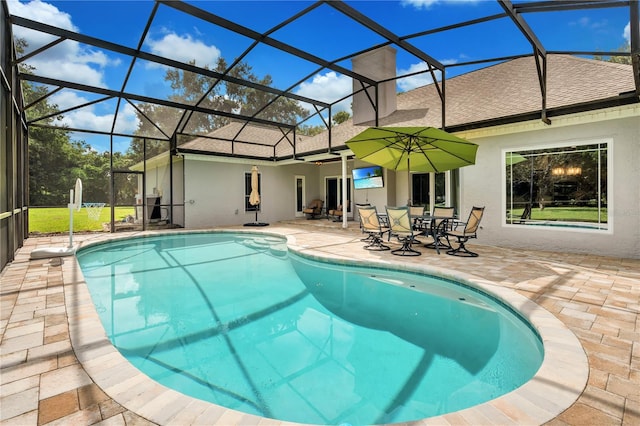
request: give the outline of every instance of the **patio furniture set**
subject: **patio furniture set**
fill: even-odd
[[[361,241],[366,242],[365,249],[381,251],[390,250],[392,254],[402,256],[417,256],[422,254],[413,245],[420,244],[427,248],[434,248],[439,255],[441,249],[445,249],[447,254],[456,256],[477,257],[478,254],[467,249],[465,245],[469,239],[477,238],[477,233],[484,211],[484,207],[473,207],[466,222],[459,221],[455,216],[453,207],[436,207],[431,214],[425,213],[423,208],[406,206],[400,207],[385,207],[386,214],[378,213],[377,207],[368,205],[357,205],[361,230],[368,236]],[[390,246],[384,244],[385,233],[389,242],[392,237],[396,238],[401,246],[392,250]],[[418,238],[427,236],[431,241],[423,244]]]

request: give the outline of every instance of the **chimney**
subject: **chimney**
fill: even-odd
[[[363,54],[352,59],[352,70],[375,81],[385,80],[396,76],[396,50],[388,45],[383,47]],[[372,103],[369,98],[375,103],[375,88],[371,87],[367,89],[368,95],[363,91],[354,95],[352,107],[353,111],[353,124],[360,124],[375,120],[376,115]],[[378,85],[378,117],[381,118],[385,117],[396,111],[397,107],[396,90],[396,84],[395,79]],[[353,92],[361,90],[362,86],[359,81],[353,79]]]

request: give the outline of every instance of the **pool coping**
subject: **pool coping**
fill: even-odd
[[[172,231],[135,234],[141,237],[169,234],[202,232],[245,233],[286,237],[289,250],[317,259],[366,266],[389,268],[422,273],[463,282],[487,293],[516,310],[537,330],[544,346],[544,358],[541,366],[532,379],[517,389],[493,400],[463,410],[410,422],[423,425],[438,424],[542,424],[556,417],[572,405],[586,388],[589,370],[587,356],[577,337],[566,325],[547,310],[511,289],[505,288],[494,282],[469,274],[429,265],[407,265],[393,259],[378,261],[329,255],[325,252],[298,245],[294,235],[284,235],[277,232],[236,229],[199,231]],[[187,396],[153,381],[128,362],[109,341],[91,297],[75,255],[63,264],[65,303],[67,309],[71,344],[78,360],[92,380],[110,397],[124,407],[155,423],[162,424],[274,424],[293,425],[297,423],[265,418],[241,412]],[[83,248],[111,241],[130,238],[116,236],[80,243]]]

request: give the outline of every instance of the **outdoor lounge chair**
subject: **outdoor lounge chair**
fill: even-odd
[[[358,210],[359,215],[363,232],[368,234],[368,237],[362,240],[363,241],[369,243],[363,247],[368,250],[390,250],[390,247],[383,244],[382,240],[384,233],[389,233],[389,228],[382,226],[378,216],[377,210],[375,206],[370,206],[364,207],[360,206]]]
[[[315,219],[317,215],[321,215],[324,203],[323,200],[319,199],[314,199],[308,204],[306,208],[303,209],[303,214],[307,215],[307,219]]]
[[[450,245],[449,237],[454,237],[457,239],[458,247],[449,249],[446,253],[450,255],[472,257],[477,257],[478,254],[470,251],[465,247],[465,243],[472,238],[477,238],[477,231],[479,227],[481,219],[482,219],[485,207],[478,207],[474,206],[471,211],[468,219],[463,230],[462,231],[454,230],[447,231],[445,235]]]
[[[398,249],[392,250],[391,253],[395,255],[408,256],[417,256],[422,254],[418,251],[413,249],[412,245],[414,241],[413,225],[410,216],[410,207],[388,207],[387,205],[386,210],[391,232],[398,240],[403,245]]]
[[[330,209],[328,212],[328,219],[333,218],[333,221],[336,222],[341,221],[343,217],[343,204],[341,204],[335,209]],[[347,207],[349,202],[347,200]]]

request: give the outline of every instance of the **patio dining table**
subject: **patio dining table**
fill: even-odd
[[[429,236],[433,238],[433,242],[424,244],[424,247],[431,248],[435,248],[436,252],[440,255],[440,247],[451,248],[450,243],[441,239],[446,238],[447,230],[451,229],[453,224],[456,220],[456,217],[444,216],[436,216],[430,214],[413,216],[415,230],[419,231],[419,235]]]

